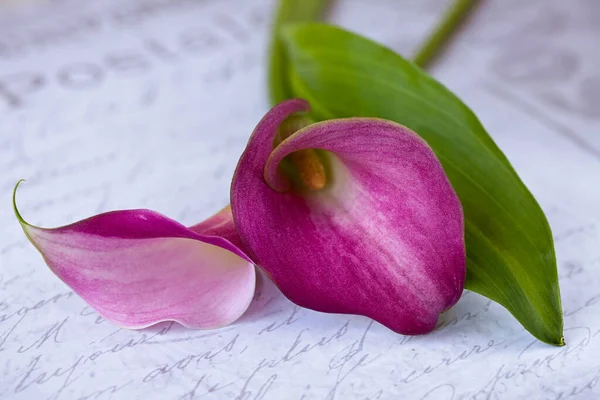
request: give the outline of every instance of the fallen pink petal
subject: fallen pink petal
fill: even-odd
[[[27,237],[40,252],[51,270],[55,274],[103,317],[119,326],[136,329],[146,327],[162,321],[176,321],[187,327],[202,329],[218,328],[232,323],[244,313],[253,298],[256,281],[254,263],[231,241],[236,241],[230,214],[227,209],[201,224],[188,228],[158,213],[148,210],[131,210],[108,212],[65,226],[53,229],[38,228],[25,222],[17,210],[14,198],[18,183],[13,198],[16,215]]]
[[[439,314],[457,303],[463,290],[465,275],[464,225],[461,204],[434,153],[420,137],[404,126],[380,119],[356,118],[326,121],[305,126],[274,147],[274,142],[280,126],[292,115],[309,111],[309,103],[295,98],[275,106],[257,126],[237,166],[231,189],[231,206],[238,233],[251,258],[266,271],[285,296],[298,305],[322,312],[366,315],[401,334],[423,334],[434,329]],[[315,158],[309,154],[300,156],[298,175],[306,187],[300,186],[279,168],[283,158],[308,149],[318,149],[327,151],[322,167],[315,166]]]

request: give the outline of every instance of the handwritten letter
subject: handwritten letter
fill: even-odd
[[[364,317],[320,314],[293,306],[263,275],[252,308],[234,325],[214,331],[193,331],[168,322],[140,331],[122,330],[103,320],[51,273],[21,231],[10,206],[10,192],[18,179],[27,179],[17,199],[24,217],[36,225],[53,228],[109,209],[151,208],[189,225],[198,222],[226,205],[233,168],[255,124],[266,110],[265,59],[273,1],[211,0],[50,0],[10,2],[0,10],[0,400],[197,399],[273,400],[475,399],[590,399],[600,397],[600,57],[600,9],[596,0],[485,1],[431,72],[472,106],[547,213],[555,237],[565,320],[566,347],[556,348],[536,342],[504,308],[476,294],[465,292],[459,304],[441,317],[437,331],[421,337],[403,337]],[[334,21],[384,43],[408,56],[436,21],[449,1],[439,0],[339,1],[331,16]]]

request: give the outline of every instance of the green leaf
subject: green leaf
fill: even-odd
[[[272,30],[272,40],[270,53],[269,76],[269,91],[271,102],[275,104],[291,97],[291,93],[288,87],[287,74],[287,62],[284,45],[280,37],[280,29],[282,25],[294,22],[306,22],[316,20],[322,16],[330,1],[324,0],[281,0],[277,10],[274,24]]]
[[[383,46],[336,27],[315,23],[287,26],[281,31],[287,54],[289,87],[293,96],[306,99],[311,103],[315,119],[326,119],[357,116],[380,117],[398,122],[419,133],[435,151],[461,200],[465,214],[467,257],[467,288],[498,302],[509,310],[529,332],[541,341],[556,345],[564,345],[561,304],[552,234],[543,211],[472,111],[446,88],[416,66]]]

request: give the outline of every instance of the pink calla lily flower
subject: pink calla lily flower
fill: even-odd
[[[227,237],[228,225],[232,225],[231,211],[227,208],[201,224],[190,228],[150,210],[127,210],[104,213],[69,225],[53,229],[38,228],[24,221],[15,207],[15,211],[26,235],[43,256],[50,269],[55,274],[103,317],[119,326],[134,329],[144,328],[163,321],[176,321],[189,328],[208,329],[229,325],[245,312],[253,298],[256,281],[256,272],[252,261]]]
[[[293,98],[274,107],[258,125],[240,159],[231,185],[231,206],[191,229],[149,210],[118,211],[99,215],[64,227],[49,230],[30,226],[16,213],[29,239],[39,249],[51,270],[103,316],[121,326],[139,328],[170,319],[195,328],[213,328],[231,323],[245,311],[251,300],[256,282],[253,263],[261,266],[286,297],[300,306],[323,312],[367,315],[400,334],[422,334],[434,329],[439,314],[457,302],[463,290],[465,275],[464,223],[461,205],[434,153],[418,135],[401,125],[380,119],[364,118],[341,119],[312,124],[297,114],[309,111],[308,102]]]
[[[308,111],[309,104],[302,100],[289,100],[273,108],[257,126],[239,162],[232,182],[231,203],[235,224],[241,239],[252,259],[265,270],[284,295],[300,306],[323,312],[365,315],[402,334],[422,334],[434,329],[439,314],[457,302],[463,290],[466,266],[462,207],[437,158],[423,139],[405,127],[386,120],[367,118],[341,119],[312,124],[295,132],[274,149],[272,144],[280,126],[291,114]],[[296,190],[278,166],[285,157],[306,149],[327,150],[329,168],[326,187],[315,191]],[[310,165],[308,171],[300,168],[299,176],[310,187],[316,180],[321,187],[320,169]]]

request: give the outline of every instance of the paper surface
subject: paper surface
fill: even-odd
[[[474,293],[465,293],[457,306],[441,316],[438,330],[421,337],[402,337],[363,317],[322,314],[294,307],[264,278],[250,311],[233,326],[213,331],[194,331],[166,323],[137,332],[119,329],[99,317],[50,272],[35,249],[26,240],[11,210],[10,193],[18,178],[28,179],[17,195],[22,214],[30,223],[45,227],[60,226],[103,211],[128,208],[151,208],[189,225],[200,221],[227,204],[230,179],[238,157],[255,125],[267,109],[264,63],[273,1],[150,0],[142,1],[15,1],[0,10],[0,399],[130,399],[296,399],[592,399],[600,397],[600,47],[600,3],[596,0],[486,1],[431,72],[470,105],[544,208],[555,236],[565,321],[566,347],[556,348],[538,342],[503,308]],[[409,55],[442,13],[448,1],[339,1],[332,20]]]

